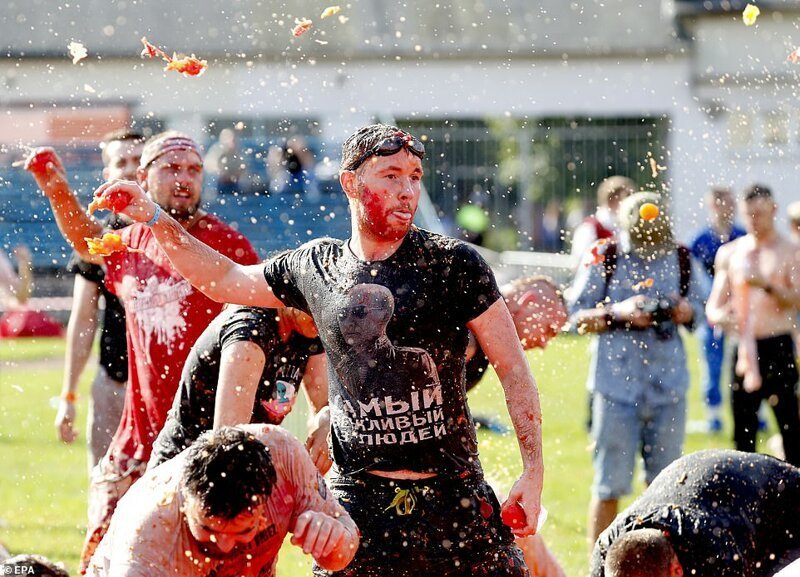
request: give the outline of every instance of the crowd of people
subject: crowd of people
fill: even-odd
[[[800,557],[800,410],[797,403],[794,329],[800,302],[800,246],[777,233],[775,203],[767,186],[752,186],[739,202],[745,230],[734,227],[731,191],[714,189],[709,196],[711,224],[689,248],[675,241],[665,199],[617,175],[598,185],[599,210],[575,232],[575,279],[568,292],[541,275],[498,286],[491,268],[470,244],[414,226],[426,152],[422,141],[396,127],[376,123],[356,130],[342,145],[339,180],[352,214],[349,240],[318,239],[260,262],[247,239],[201,207],[204,155],[192,137],[171,130],[146,139],[130,130],[111,134],[102,143],[105,183],[96,190],[92,207],[114,213],[106,223],[87,216],[54,149],[36,149],[25,164],[50,202],[59,230],[74,248],[75,298],[67,338],[66,371],[55,425],[63,442],[75,441],[75,391],[98,325],[102,324],[101,351],[90,404],[88,523],[80,570],[91,576],[273,575],[284,536],[314,558],[314,575],[381,576],[390,566],[397,575],[560,576],[563,570],[537,534],[543,482],[542,417],[536,383],[523,351],[543,347],[563,330],[595,335],[589,380],[594,479],[587,525],[593,575],[771,575]],[[520,453],[522,472],[502,503],[483,475],[467,394],[491,364],[502,386]],[[709,431],[720,430],[723,334],[736,352],[730,368],[736,449],[683,456],[689,371],[681,331],[703,329]],[[765,399],[777,415],[786,462],[754,454],[759,406]],[[305,445],[280,427],[302,387],[313,412]],[[619,516],[619,499],[630,493],[638,455],[642,458],[648,490]],[[233,191],[238,178],[229,153],[222,149],[213,153],[220,186]],[[98,252],[89,240],[115,228],[123,249]],[[100,297],[106,299],[105,318],[97,319]]]

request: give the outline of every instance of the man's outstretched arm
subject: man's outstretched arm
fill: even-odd
[[[475,336],[488,359],[495,369],[503,387],[507,406],[519,443],[523,465],[522,474],[509,493],[507,503],[521,503],[526,514],[526,526],[514,531],[517,536],[525,536],[535,533],[540,512],[543,477],[543,463],[541,426],[542,416],[537,387],[515,329],[512,318],[503,299],[501,297],[483,313],[466,325]]]
[[[39,148],[32,153],[26,162],[25,167],[34,177],[38,185],[50,202],[56,222],[63,236],[67,241],[78,253],[83,260],[97,264],[103,264],[103,258],[89,253],[85,238],[97,237],[102,232],[102,226],[88,215],[69,186],[65,170],[61,160],[52,148]]]
[[[264,268],[262,264],[246,266],[240,265],[209,247],[189,234],[178,222],[161,210],[138,184],[128,181],[112,181],[104,184],[95,191],[95,197],[127,192],[132,201],[120,212],[136,222],[148,223],[159,243],[166,253],[175,269],[196,288],[213,300],[220,302],[271,308],[285,306],[274,294],[263,275]]]

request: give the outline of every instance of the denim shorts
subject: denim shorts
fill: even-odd
[[[614,401],[599,393],[594,393],[592,410],[593,416],[592,436],[595,443],[593,461],[595,475],[592,489],[593,495],[602,500],[617,499],[631,492],[636,455],[640,453],[643,459],[645,482],[650,484],[660,471],[682,455],[686,418],[686,402],[683,394],[671,404],[650,405],[646,403],[631,405]]]

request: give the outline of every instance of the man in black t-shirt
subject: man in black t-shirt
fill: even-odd
[[[189,446],[206,430],[252,422],[279,425],[291,410],[302,381],[314,415],[312,427],[307,443],[312,459],[324,475],[330,466],[327,447],[329,424],[327,405],[327,366],[316,328],[309,316],[295,309],[269,309],[233,306],[226,308],[198,338],[184,365],[179,388],[164,426],[154,444],[148,468],[152,468],[173,457]]]
[[[770,456],[727,450],[707,450],[685,456],[675,461],[660,473],[653,482],[600,536],[594,548],[591,564],[591,577],[658,576],[685,575],[699,577],[768,577],[785,564],[800,557],[800,469]]]
[[[104,270],[100,266],[83,261],[74,253],[68,266],[68,272],[75,274],[72,308],[67,328],[64,377],[55,423],[60,440],[70,444],[78,437],[74,428],[76,393],[79,380],[91,353],[96,329],[100,325],[99,365],[92,386],[86,426],[89,472],[106,452],[112,437],[119,423],[123,407],[128,371],[127,345],[124,309],[117,297],[105,289]],[[135,130],[124,129],[107,134],[101,143],[104,179],[134,180],[142,152],[145,135]],[[115,230],[128,226],[129,220],[113,214],[103,225],[108,229]],[[100,296],[106,307],[100,308]]]
[[[263,307],[291,306],[312,314],[328,357],[332,455],[334,462],[332,487],[362,532],[362,544],[353,563],[341,575],[383,575],[389,567],[397,576],[440,575],[516,576],[528,574],[510,530],[501,523],[499,503],[482,475],[474,426],[465,400],[464,366],[470,330],[496,370],[504,391],[521,450],[524,471],[510,491],[505,507],[522,505],[525,520],[514,532],[521,537],[534,533],[539,515],[543,474],[541,446],[541,414],[537,390],[510,315],[489,266],[471,247],[460,241],[419,229],[412,225],[420,193],[424,147],[416,138],[389,125],[370,125],[359,130],[343,144],[340,179],[352,213],[350,240],[319,239],[274,258],[261,267],[239,266],[189,236],[170,216],[160,213],[139,186],[123,182],[106,183],[95,193],[103,197],[125,191],[133,199],[123,212],[135,220],[151,224],[155,236],[178,271],[195,286],[216,300]],[[414,378],[403,377],[401,372],[379,371],[381,382],[367,382],[365,387],[352,389],[354,365],[361,354],[352,335],[344,336],[339,319],[353,304],[353,288],[359,285],[378,285],[390,291],[395,307],[384,333],[393,346],[423,350],[432,358],[440,384],[431,384],[428,364],[419,362]]]

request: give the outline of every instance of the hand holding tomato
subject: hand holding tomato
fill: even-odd
[[[24,162],[24,169],[28,171],[33,175],[42,191],[49,197],[53,194],[60,191],[68,190],[68,185],[66,173],[63,164],[54,149],[50,147],[40,147],[32,150]]]

